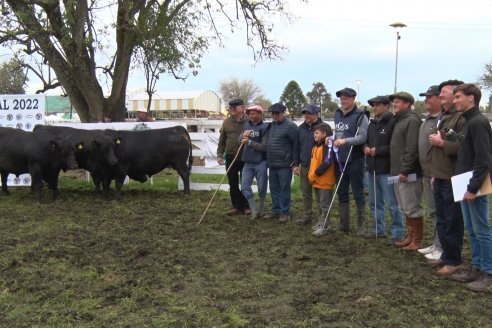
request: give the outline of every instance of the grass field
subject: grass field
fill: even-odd
[[[121,201],[101,198],[94,194],[90,184],[72,176],[65,176],[61,181],[62,199],[53,202],[48,191],[44,190],[42,203],[38,204],[27,188],[11,190],[11,196],[0,195],[0,327],[492,327],[492,293],[476,294],[465,289],[461,284],[436,276],[421,255],[402,251],[387,245],[387,240],[369,241],[335,232],[318,239],[312,236],[310,226],[298,227],[292,221],[285,225],[265,220],[251,221],[246,217],[227,217],[224,213],[230,206],[227,193],[220,192],[201,225],[197,223],[213,192],[193,192],[189,198],[176,190],[176,176],[164,174],[154,179],[154,185],[133,183],[125,186]],[[301,209],[299,190],[295,188],[293,204],[294,212]],[[465,260],[469,260],[469,249],[466,241]],[[429,228],[426,232],[426,243],[431,239]],[[337,217],[336,205],[332,216]]]

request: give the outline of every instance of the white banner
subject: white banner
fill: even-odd
[[[45,95],[0,95],[0,127],[10,127],[27,131],[32,131],[36,124],[44,124],[45,102]],[[18,177],[14,175],[10,174],[8,178],[7,186],[31,186],[31,178],[29,174],[23,174]]]

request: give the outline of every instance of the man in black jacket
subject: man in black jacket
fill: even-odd
[[[390,103],[388,96],[378,96],[368,100],[369,105],[374,108],[374,117],[370,122],[368,126],[367,141],[364,147],[364,153],[366,157],[366,164],[369,174],[368,178],[369,184],[370,208],[375,220],[375,225],[371,234],[366,235],[366,238],[373,239],[386,236],[385,221],[385,202],[389,209],[391,220],[390,235],[392,243],[402,240],[404,231],[402,214],[400,211],[393,185],[388,184],[388,179],[390,171],[390,143],[395,121],[393,114],[389,111]]]
[[[455,96],[454,103],[458,111],[463,113],[462,117],[466,120],[460,138],[460,145],[456,167],[456,174],[472,171],[472,175],[468,183],[461,205],[465,228],[469,234],[472,254],[471,268],[464,275],[467,279],[462,281],[471,281],[465,287],[474,291],[484,291],[492,286],[492,231],[489,221],[489,195],[481,195],[477,194],[487,178],[490,179],[492,160],[492,133],[490,123],[486,117],[479,111],[479,104],[481,97],[480,89],[473,84],[463,84],[454,88],[453,92]]]

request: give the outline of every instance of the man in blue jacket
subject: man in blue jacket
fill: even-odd
[[[304,121],[299,127],[299,137],[300,159],[300,167],[296,169],[294,173],[300,175],[300,185],[302,194],[304,209],[304,213],[295,220],[296,224],[301,225],[309,224],[311,222],[313,213],[312,208],[312,194],[313,190],[308,178],[308,174],[310,165],[312,149],[315,143],[312,128],[323,122],[319,116],[320,111],[319,107],[309,103],[303,111]]]
[[[269,109],[272,115],[272,122],[267,135],[267,164],[269,168],[269,181],[272,200],[272,218],[277,219],[279,223],[285,223],[289,221],[290,215],[291,189],[292,171],[299,165],[299,141],[298,126],[284,116],[286,108],[282,103],[275,103]]]
[[[245,125],[241,137],[241,141],[244,145],[244,149],[242,153],[241,160],[244,164],[242,174],[241,190],[249,205],[249,207],[252,212],[252,219],[258,219],[263,213],[268,181],[267,180],[266,147],[266,143],[261,142],[266,139],[266,135],[269,124],[263,122],[263,108],[258,105],[251,105],[246,110],[249,120]],[[252,189],[252,184],[255,177],[257,182],[259,201],[258,207],[256,207],[254,196]]]
[[[363,148],[367,138],[368,119],[363,110],[357,108],[355,103],[356,91],[350,88],[345,88],[336,92],[336,96],[340,98],[340,108],[335,111],[335,142],[336,156],[338,165],[337,174],[337,180],[339,180],[339,185],[337,193],[339,200],[339,213],[340,221],[339,230],[348,232],[350,228],[350,209],[349,186],[351,186],[357,207],[358,225],[358,235],[362,237],[365,235],[365,215],[364,178],[364,165],[365,161],[364,157]]]

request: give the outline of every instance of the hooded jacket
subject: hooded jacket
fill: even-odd
[[[395,114],[395,123],[390,144],[390,152],[391,166],[390,175],[395,176],[402,174],[407,176],[410,174],[415,173],[418,178],[422,176],[421,168],[419,163],[418,148],[419,129],[422,122],[420,116],[409,108],[408,109]]]

